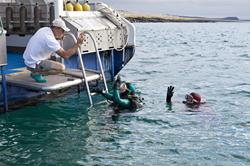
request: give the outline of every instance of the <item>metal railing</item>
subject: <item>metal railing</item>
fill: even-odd
[[[82,73],[84,81],[87,91],[87,93],[90,105],[91,105],[92,107],[93,103],[91,95],[89,86],[86,74],[85,69],[82,58],[82,55],[79,47],[77,50],[77,52],[80,63]],[[101,75],[104,83],[106,93],[107,91],[108,93],[108,89],[106,81],[105,74],[103,69],[101,60],[99,52],[96,41],[95,40],[92,34],[88,32],[82,32],[85,34],[89,35],[93,41],[96,51],[96,53],[99,65],[101,71]],[[73,38],[73,39],[76,44],[77,40],[76,37],[73,35],[74,34],[70,32],[65,34]]]

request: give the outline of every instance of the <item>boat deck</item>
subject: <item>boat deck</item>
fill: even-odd
[[[55,75],[51,75],[45,76],[45,77],[47,81],[46,83],[38,83],[33,80],[30,76],[30,71],[29,71],[25,68],[17,68],[15,73],[7,74],[6,77],[7,84],[13,85],[31,90],[40,91],[44,91],[48,92],[52,91],[59,90],[73,86],[80,84],[84,82],[84,79],[82,78],[82,74],[81,70],[75,69],[66,69],[64,73]],[[88,82],[89,81],[93,81],[100,80],[101,78],[100,74],[94,71],[88,71],[87,69],[86,74]]]

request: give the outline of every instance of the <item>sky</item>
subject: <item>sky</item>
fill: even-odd
[[[103,2],[115,9],[131,11],[139,12],[158,13],[173,15],[190,16],[200,16],[217,18],[220,17],[236,16],[242,19],[250,19],[250,0],[97,0],[99,1],[92,0],[88,0],[94,2]]]

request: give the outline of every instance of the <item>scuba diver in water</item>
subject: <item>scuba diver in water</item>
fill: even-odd
[[[198,108],[200,104],[204,104],[205,102],[200,100],[202,99],[202,98],[200,94],[193,92],[189,94],[186,94],[185,96],[185,100],[181,103],[184,103],[187,107],[192,108]],[[167,104],[170,108],[171,109],[172,102],[171,99],[174,93],[174,88],[173,86],[169,86],[167,90],[166,101]]]
[[[113,86],[113,90],[112,93],[108,93],[104,92],[101,90],[96,90],[96,92],[102,94],[107,100],[112,101],[112,105],[114,106],[115,111],[118,111],[122,109],[127,109],[131,111],[135,111],[140,108],[142,107],[142,99],[138,96],[135,93],[135,86],[132,84],[128,82],[121,82],[120,76],[117,76],[117,78],[114,82]]]

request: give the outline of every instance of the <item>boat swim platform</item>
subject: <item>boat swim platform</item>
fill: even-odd
[[[30,71],[25,68],[16,68],[18,69],[13,69],[17,72],[9,74],[6,74],[6,81],[8,85],[16,85],[14,86],[25,88],[29,90],[40,91],[50,92],[67,88],[84,83],[85,83],[82,75],[82,71],[78,69],[66,69],[63,73],[54,75],[48,75],[44,78],[48,81],[45,83],[39,83],[34,80],[30,75]],[[101,79],[102,78],[100,73],[94,71],[86,70],[85,69],[87,80],[90,81],[97,81]]]

